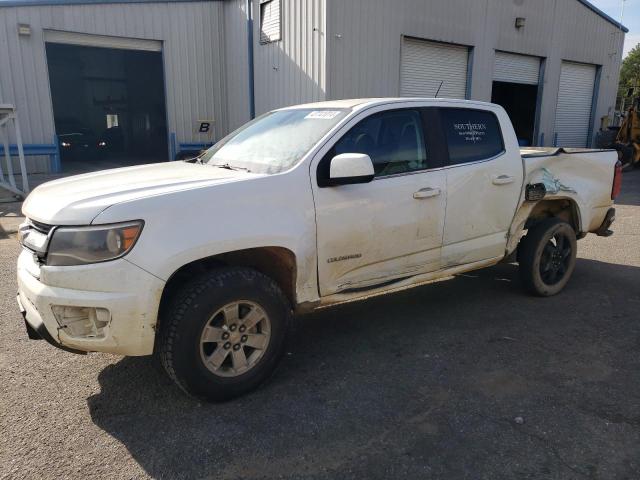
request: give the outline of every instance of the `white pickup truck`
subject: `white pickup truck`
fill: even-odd
[[[567,283],[576,263],[576,240],[591,232],[606,236],[614,219],[613,200],[620,190],[621,171],[615,151],[540,149],[521,150],[508,117],[500,106],[472,101],[403,98],[335,101],[284,108],[266,114],[237,130],[195,159],[102,171],[56,180],[36,188],[23,204],[26,221],[18,232],[23,248],[18,260],[18,299],[30,338],[42,338],[63,349],[79,353],[94,351],[130,355],[158,354],[167,372],[185,392],[209,400],[227,399],[253,389],[270,376],[283,352],[293,314],[340,302],[426,283],[442,277],[489,266],[502,261],[518,261],[524,286],[541,297],[558,293]]]

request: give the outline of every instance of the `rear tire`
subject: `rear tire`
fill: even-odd
[[[222,268],[205,274],[184,286],[171,299],[161,318],[158,344],[160,360],[165,370],[178,386],[191,395],[207,401],[224,401],[246,393],[258,387],[273,374],[284,352],[292,316],[290,304],[275,282],[268,277],[252,269],[246,268]]]
[[[577,248],[577,244],[575,231],[568,223],[556,218],[551,218],[543,221],[528,230],[527,234],[521,241],[519,248],[519,265],[521,277],[526,289],[533,294],[540,296],[551,296],[557,294],[566,286],[575,268]]]

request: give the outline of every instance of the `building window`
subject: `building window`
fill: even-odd
[[[110,128],[117,127],[119,126],[118,115],[116,114],[106,114],[106,121],[108,130]]]
[[[264,44],[281,40],[281,0],[260,0],[260,43]]]

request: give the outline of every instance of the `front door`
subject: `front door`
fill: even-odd
[[[314,187],[316,208],[318,264],[320,294],[324,296],[343,291],[377,286],[395,280],[440,269],[446,198],[446,178],[443,170],[429,170],[430,164],[429,148],[423,131],[422,112],[418,109],[397,109],[373,113],[359,122],[340,138],[319,163],[317,183]],[[369,155],[374,163],[375,177],[370,183],[327,187],[322,187],[322,176],[327,174],[330,158],[341,153],[364,153]]]

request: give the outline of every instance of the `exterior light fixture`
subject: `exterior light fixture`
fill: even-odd
[[[527,20],[523,17],[517,17],[515,20],[515,27],[518,29],[523,28],[525,25],[525,21]]]
[[[22,36],[30,36],[31,34],[31,28],[29,24],[18,24],[18,34]]]

